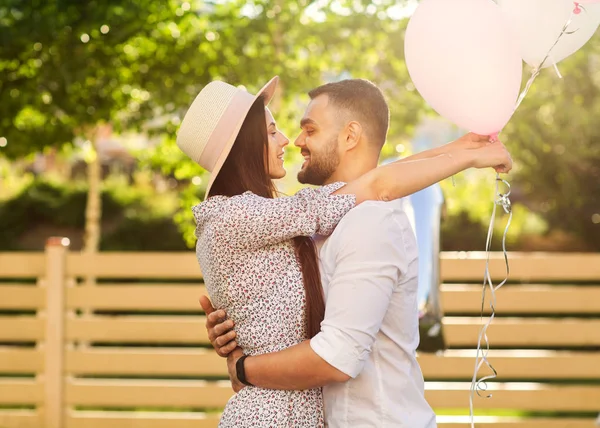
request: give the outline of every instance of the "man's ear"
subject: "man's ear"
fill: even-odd
[[[346,126],[345,135],[346,133],[345,149],[350,150],[354,149],[358,144],[362,136],[363,129],[360,123],[355,121],[350,121]]]

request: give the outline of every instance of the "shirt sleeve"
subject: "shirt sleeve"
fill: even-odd
[[[221,214],[221,218],[216,220],[220,223],[219,230],[225,240],[232,246],[243,249],[253,249],[271,245],[291,239],[297,236],[326,235],[331,234],[341,219],[356,203],[355,195],[331,195],[345,183],[335,183],[317,189],[307,188],[300,191],[293,196],[276,198],[264,198],[249,192],[230,198],[225,206],[225,210]]]
[[[392,294],[402,275],[409,268],[405,248],[404,235],[409,232],[399,224],[391,208],[372,205],[368,203],[350,212],[351,218],[346,219],[343,232],[336,235],[336,267],[328,288],[325,318],[321,325],[321,332],[311,339],[312,350],[334,367],[353,378],[357,376],[362,370],[384,319]],[[360,226],[361,233],[347,228]]]

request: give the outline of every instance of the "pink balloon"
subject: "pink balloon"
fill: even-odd
[[[582,9],[579,5],[586,4],[600,3],[600,0],[576,0],[578,1],[574,1],[574,8],[573,13],[577,15],[581,13]]]
[[[499,8],[492,0],[423,0],[410,20],[405,37],[405,58],[408,70],[415,86],[426,101],[441,115],[463,128],[482,135],[494,135],[503,129],[513,113],[520,90],[522,75],[522,61],[517,42]]]

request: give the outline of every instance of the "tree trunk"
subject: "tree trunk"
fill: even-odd
[[[100,227],[102,209],[101,204],[101,166],[97,148],[97,132],[93,131],[90,139],[92,147],[92,151],[87,168],[88,194],[85,216],[85,235],[83,252],[88,253],[96,253],[99,248],[100,235],[101,225]]]

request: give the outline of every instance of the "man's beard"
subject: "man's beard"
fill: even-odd
[[[310,158],[306,167],[299,172],[297,177],[299,182],[303,184],[322,185],[327,181],[336,170],[340,162],[339,156],[337,152],[337,140],[333,138],[326,146],[324,151],[317,156],[310,153]]]

